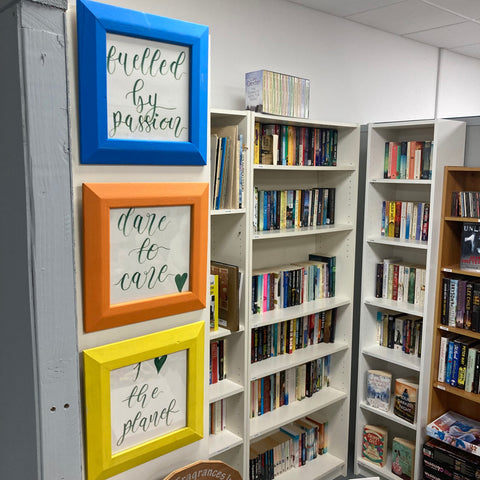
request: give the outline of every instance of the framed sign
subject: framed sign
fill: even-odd
[[[208,183],[103,183],[83,185],[84,292],[84,331],[89,332],[205,308],[206,302],[206,286],[208,227]]]
[[[87,480],[105,479],[145,462],[203,438],[203,386],[204,322],[192,324],[84,351],[86,422]]]
[[[91,164],[129,164],[206,165],[207,132],[208,58],[208,27],[85,0],[77,0],[78,69],[80,116],[80,162]]]

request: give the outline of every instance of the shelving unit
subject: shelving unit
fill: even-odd
[[[362,458],[362,432],[365,424],[382,425],[388,429],[389,452],[393,437],[397,436],[416,441],[415,479],[422,479],[421,454],[425,433],[429,392],[430,356],[433,333],[433,313],[435,301],[436,262],[438,250],[438,237],[444,165],[462,165],[464,160],[465,124],[457,121],[443,120],[428,120],[407,122],[372,124],[368,126],[367,170],[365,205],[365,218],[362,265],[362,285],[358,369],[358,380],[356,420],[356,459],[355,472],[368,476],[374,474],[385,478],[398,479],[391,471],[391,457],[390,453],[385,467],[381,468]],[[392,373],[392,398],[395,378],[415,377],[419,385],[416,423],[412,425],[393,414],[393,400],[390,412],[384,412],[368,406],[366,402],[366,376],[369,369],[387,370]],[[394,256],[401,263],[426,265],[425,297],[423,306],[379,298],[375,298],[376,274],[376,264]],[[381,237],[382,204],[383,200],[430,202],[430,210],[428,242]],[[385,142],[428,141],[433,141],[432,171],[431,180],[384,179]],[[423,317],[422,358],[377,345],[377,314],[378,310],[396,313],[402,313]]]
[[[475,281],[479,281],[480,273],[460,269],[461,228],[464,221],[479,222],[479,218],[451,217],[451,202],[452,192],[459,191],[479,191],[480,179],[480,168],[456,167],[446,167],[445,172],[442,207],[441,211],[440,242],[438,260],[439,267],[436,284],[436,297],[433,338],[430,391],[430,399],[428,413],[428,422],[433,421],[447,411],[452,410],[473,419],[480,420],[480,394],[471,393],[438,381],[438,364],[440,341],[441,337],[447,332],[453,332],[463,336],[480,340],[480,333],[459,328],[442,325],[440,319],[442,292],[442,282],[444,277],[455,278],[470,278]]]
[[[216,331],[210,331],[210,341],[223,339],[225,343],[225,358],[226,378],[208,387],[208,402],[212,403],[222,400],[226,401],[226,429],[209,437],[209,458],[224,461],[244,474],[249,445],[245,441],[248,435],[247,424],[245,420],[248,410],[247,352],[247,315],[246,274],[243,278],[242,296],[240,298],[239,331],[232,331],[221,327]],[[250,268],[250,252],[248,251],[250,215],[246,208],[234,209],[210,210],[211,231],[211,259],[238,266],[241,272],[248,272]],[[219,127],[237,124],[239,133],[243,134],[244,144],[250,146],[250,113],[245,111],[212,110],[210,116],[211,126]],[[248,196],[250,178],[247,171],[245,178],[245,189],[244,194]],[[246,166],[249,161],[250,149],[244,151]]]
[[[227,429],[209,438],[210,458],[223,460],[239,470],[243,478],[248,479],[250,446],[251,442],[277,430],[283,425],[308,415],[320,421],[328,420],[328,452],[303,466],[281,475],[282,480],[296,478],[299,473],[309,479],[321,478],[327,480],[346,474],[347,458],[353,306],[353,273],[355,257],[355,242],[358,177],[359,125],[325,123],[271,116],[247,112],[223,110],[211,110],[211,126],[237,125],[247,147],[245,178],[245,209],[211,211],[211,259],[237,265],[245,272],[243,290],[244,294],[240,301],[240,330],[234,333],[224,329],[210,333],[211,341],[223,338],[225,342],[227,379],[209,387],[209,401],[227,400]],[[336,296],[306,303],[296,306],[253,315],[251,311],[251,274],[254,269],[307,260],[308,254],[320,252],[337,256],[336,276]],[[253,164],[255,122],[338,129],[338,162],[336,167],[308,167]],[[335,224],[316,227],[258,232],[253,230],[254,187],[269,189],[292,189],[324,187],[335,187],[338,199],[335,210]],[[331,354],[330,384],[309,398],[295,402],[254,418],[250,418],[251,381]],[[284,355],[250,364],[252,329],[328,310],[337,307],[335,339],[334,343],[321,343]]]
[[[309,415],[320,421],[328,420],[328,454],[321,455],[300,468],[281,474],[282,480],[297,477],[330,479],[346,474],[348,450],[348,433],[353,306],[353,271],[354,267],[358,177],[359,137],[359,126],[352,124],[325,123],[252,113],[251,138],[254,138],[254,123],[338,129],[338,154],[337,166],[293,166],[251,164],[251,192],[247,198],[253,199],[254,189],[269,190],[307,189],[327,187],[336,189],[335,224],[283,230],[254,231],[252,227],[248,249],[251,253],[251,270],[262,269],[308,260],[308,254],[319,252],[336,256],[336,297],[322,299],[287,308],[249,315],[247,328],[250,333],[253,328],[269,325],[327,310],[337,308],[335,342],[317,344],[293,352],[257,362],[248,366],[248,382],[331,354],[330,386],[323,388],[312,396],[248,420],[249,443],[279,429],[283,425]],[[251,301],[251,276],[246,286]],[[253,217],[253,203],[248,207]],[[250,341],[246,357],[250,358]]]

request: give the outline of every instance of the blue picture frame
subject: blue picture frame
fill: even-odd
[[[209,28],[205,26],[85,0],[77,0],[78,78],[79,86],[80,164],[142,165],[205,165],[207,160],[208,84],[208,42]],[[157,139],[134,138],[137,133],[133,133],[131,138],[114,138],[113,129],[109,127],[107,91],[107,34],[119,35],[127,41],[161,42],[161,44],[188,51],[188,79],[182,92],[178,93],[181,102],[185,103],[188,117],[180,131],[188,129],[180,140],[158,139],[159,135],[176,123],[177,128],[181,121],[180,116],[163,117],[164,123],[153,123],[154,115],[139,115],[131,131],[142,131],[145,137],[149,121],[152,132],[156,129]],[[172,61],[169,68],[171,76],[177,73]],[[113,115],[116,121],[122,116],[120,110]],[[167,63],[163,75],[168,76]],[[158,70],[162,79],[163,68]],[[134,59],[132,65],[139,66]],[[153,112],[161,110],[153,108]],[[155,94],[154,106],[157,101]],[[187,99],[181,97],[189,95]]]

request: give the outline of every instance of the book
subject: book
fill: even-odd
[[[414,477],[415,455],[415,442],[399,437],[394,437],[392,443],[392,463],[391,472],[405,480],[412,480]]]
[[[471,453],[480,457],[480,422],[469,418],[452,411],[449,411],[427,425],[426,430],[427,435],[460,449]]]
[[[390,407],[391,385],[392,379],[392,375],[390,372],[379,370],[368,370],[367,375],[367,403],[373,407],[385,411],[389,411]]]
[[[373,425],[365,425],[363,430],[362,439],[362,457],[380,467],[385,466],[387,455],[387,448],[388,432],[384,427]]]
[[[214,275],[210,274],[210,330],[214,331],[218,330],[218,303],[219,305],[218,296],[218,275]]]
[[[211,274],[218,275],[219,301],[218,312],[219,310],[219,325],[232,331],[239,331],[239,286],[240,276],[238,266],[211,260]]]
[[[465,375],[465,383],[464,388],[466,392],[473,392],[475,370],[475,366],[478,353],[480,349],[478,345],[474,345],[468,349],[466,370]]]
[[[457,335],[449,331],[446,335],[441,336],[440,341],[439,353],[438,366],[438,375],[437,380],[440,382],[446,382],[447,358],[448,351],[449,345],[449,341],[450,341],[457,337]]]
[[[461,247],[460,268],[465,270],[480,271],[480,224],[472,222],[463,222],[461,240]]]
[[[394,397],[394,414],[399,417],[413,424],[415,423],[418,385],[416,379],[404,378],[398,378],[395,380]]]

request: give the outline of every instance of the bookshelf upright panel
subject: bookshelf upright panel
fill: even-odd
[[[422,474],[421,463],[429,395],[430,355],[433,333],[436,277],[443,173],[444,165],[463,165],[464,159],[465,123],[456,121],[441,120],[369,124],[368,131],[367,168],[362,269],[362,283],[357,390],[355,471],[366,476],[374,474],[385,478],[398,479],[392,472],[392,438],[399,437],[415,442],[415,479],[420,479]],[[426,146],[433,142],[430,158],[430,167],[409,178],[408,171],[399,178],[391,178],[386,161],[394,143],[402,153],[414,151],[415,142],[422,144],[422,159]],[[386,464],[381,467],[361,456],[364,425],[373,425],[387,428],[388,435]],[[392,375],[391,398],[389,411],[383,411],[367,402],[367,374],[369,370],[389,371]],[[395,379],[412,378],[418,385],[415,416],[413,422],[394,414]],[[428,215],[427,238],[422,237],[422,222],[413,239],[409,226],[403,229],[401,212],[415,211]],[[389,207],[393,204],[392,215],[396,207],[400,214],[397,218],[398,230],[388,236]],[[390,338],[390,349],[388,345],[388,320],[400,335]],[[390,286],[383,282],[383,272],[377,268],[391,271]],[[382,209],[385,201],[386,209],[387,224],[382,219]],[[414,339],[419,337],[421,324],[421,340],[415,344]],[[408,293],[408,284],[416,288]],[[407,273],[411,281],[405,283]],[[404,226],[408,220],[405,212]],[[396,221],[393,215],[389,223]],[[408,217],[413,221],[413,214]]]

